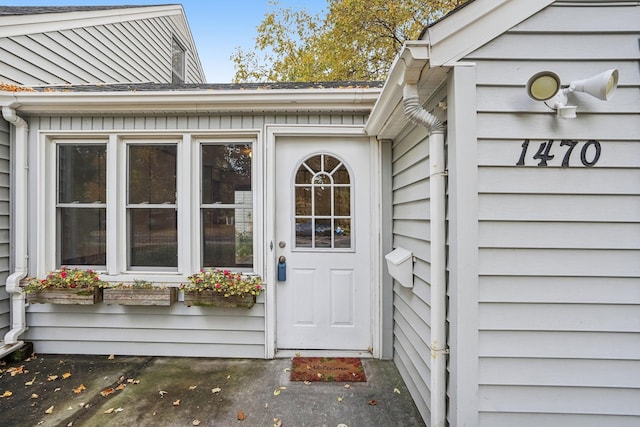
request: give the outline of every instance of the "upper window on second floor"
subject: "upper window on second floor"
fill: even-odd
[[[174,38],[172,38],[172,83],[185,83],[185,50],[181,44]]]

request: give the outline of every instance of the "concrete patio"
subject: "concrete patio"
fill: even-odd
[[[106,356],[36,355],[22,362],[12,362],[0,367],[0,424],[6,426],[194,426],[246,426],[318,427],[425,426],[393,362],[363,358],[367,383],[305,383],[289,381],[290,359],[267,360]]]

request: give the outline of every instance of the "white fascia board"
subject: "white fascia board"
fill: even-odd
[[[430,46],[430,63],[432,67],[452,64],[546,7],[556,0],[476,0],[428,28],[423,38]]]
[[[370,112],[380,92],[377,88],[360,89],[310,89],[254,91],[243,90],[223,91],[137,92],[33,92],[0,93],[0,102],[9,102],[22,113],[37,114],[76,114],[80,113],[101,114],[161,113],[174,112],[184,113],[249,112],[296,112],[300,111],[327,112]]]
[[[185,15],[181,5],[176,5],[131,7],[100,10],[34,14],[30,15],[9,15],[0,17],[0,38],[13,36],[66,30],[76,28],[110,24],[129,21],[176,15]]]

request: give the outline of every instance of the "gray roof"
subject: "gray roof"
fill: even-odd
[[[237,90],[245,90],[312,89],[383,88],[384,82],[380,81],[341,81],[339,82],[282,82],[260,83],[238,83],[220,84],[216,83],[192,84],[143,83],[91,84],[33,87],[38,91],[73,92],[118,92],[129,91],[133,92],[154,91],[214,91]]]
[[[0,16],[25,15],[29,15],[55,13],[79,12],[105,10],[128,8],[134,8],[156,6],[165,6],[170,4],[163,4],[161,5],[130,5],[108,6],[0,6]]]

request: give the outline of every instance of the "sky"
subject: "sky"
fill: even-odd
[[[230,83],[235,72],[230,57],[235,51],[236,47],[241,47],[246,50],[253,48],[256,35],[256,29],[269,9],[269,0],[125,0],[42,0],[14,1],[0,0],[2,6],[66,6],[89,5],[135,5],[182,4],[194,38],[207,81],[211,83]],[[326,9],[326,0],[278,0],[279,6],[294,9],[304,9],[314,15]]]

